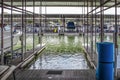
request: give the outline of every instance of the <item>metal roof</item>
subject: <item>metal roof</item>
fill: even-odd
[[[41,14],[47,17],[48,18],[64,18],[62,17],[67,18],[83,18],[84,16],[83,14]],[[114,18],[114,15],[104,15],[104,18]],[[17,18],[22,16],[20,15],[22,14],[13,14],[14,18],[17,17]],[[10,14],[4,14],[5,19],[6,18],[10,17]],[[33,17],[32,14],[28,14],[30,15],[26,15],[26,17],[31,17],[32,18]],[[36,14],[35,16],[36,18],[41,15]],[[100,15],[96,15],[96,17],[96,18],[100,18]],[[95,15],[93,16],[94,18],[95,16]],[[120,18],[120,15],[118,15],[119,16]],[[85,16],[86,17],[87,19],[87,16]]]
[[[42,6],[83,6],[84,4],[85,3],[83,2],[88,0],[41,0],[42,2]],[[27,1],[26,5],[27,3],[27,6],[33,6],[33,1],[35,1],[35,6],[40,6],[40,0],[26,0]],[[13,5],[16,6],[22,6],[22,2],[21,1],[23,0],[13,0]],[[104,5],[107,7],[113,5],[115,3],[114,0],[109,0],[110,1],[106,4]],[[95,6],[95,0],[89,0],[88,1],[89,6],[90,6],[92,1],[93,1],[93,6]],[[11,0],[4,0],[4,3],[11,4]],[[99,6],[100,4],[100,0],[96,0],[96,5]],[[104,0],[104,2],[107,1],[107,0]],[[85,4],[86,5],[87,5],[87,1]],[[120,0],[117,1],[119,2]],[[24,1],[25,1],[25,0],[24,0]]]

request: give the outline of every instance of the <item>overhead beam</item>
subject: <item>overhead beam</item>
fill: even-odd
[[[85,3],[81,1],[80,0],[78,4],[78,1],[75,0],[74,2],[70,0],[68,3],[68,1],[64,2],[66,1],[46,1],[48,2],[44,1],[42,2],[42,6],[72,6],[70,7],[74,6],[73,7],[79,6],[80,7],[81,5],[81,8],[84,4]],[[22,6],[22,2],[18,1],[20,2],[15,2],[14,0],[13,4],[14,6],[21,7]],[[113,5],[114,4],[112,1],[108,3],[104,6],[107,7]],[[33,6],[31,1],[27,1],[26,5],[29,6],[27,7]],[[39,6],[39,1],[36,1],[35,4],[35,6]],[[101,4],[98,2],[96,2],[96,5],[98,6]],[[6,1],[7,2],[3,2],[10,5],[10,2]],[[88,4],[92,3],[90,1],[89,0]],[[95,5],[92,6],[95,7]],[[93,3],[94,3],[94,2],[93,1]],[[87,6],[87,5],[86,4],[86,6]]]

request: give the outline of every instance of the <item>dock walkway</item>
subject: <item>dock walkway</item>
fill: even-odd
[[[85,69],[79,70],[81,69],[75,70],[76,69],[70,70],[49,70],[45,69],[47,70],[43,69],[32,70],[28,69],[18,69],[20,68],[16,69],[14,73],[15,75],[15,80],[96,80],[95,74],[96,72],[95,68],[93,69]],[[94,61],[92,58],[93,58],[93,54],[92,56],[91,53],[87,53],[85,54],[89,57],[89,61],[96,67],[97,67],[97,55],[95,52],[94,56]],[[6,79],[9,80],[14,80],[14,76],[12,74]],[[114,80],[120,80],[120,69],[118,69],[118,74],[117,79]]]
[[[16,72],[16,80],[96,80],[95,77],[95,70],[91,70],[87,69],[89,70],[53,70],[55,71],[51,70],[18,70]],[[6,80],[13,80],[13,76],[12,75]],[[51,71],[51,74],[50,72]]]
[[[41,46],[43,47],[37,47],[35,48],[35,52],[32,51],[32,50],[26,53],[25,54],[24,60],[22,62],[21,58],[17,58],[13,60],[11,64],[13,65],[11,66],[0,65],[0,80],[5,80],[11,75],[15,77],[15,75],[14,71],[15,72],[17,68],[21,68],[25,66],[35,57],[36,57],[36,55],[40,54],[38,53],[45,49],[45,46]],[[14,79],[15,78],[11,79],[14,80]],[[12,74],[13,72],[14,74]],[[27,80],[26,78],[25,80]]]
[[[24,59],[26,59],[31,56],[35,54],[40,50],[45,47],[43,45],[42,47],[38,47],[34,49],[35,52],[32,51],[34,50],[31,50],[25,53],[24,56],[25,54]],[[16,66],[20,65],[21,61],[22,63],[21,57],[14,59],[11,63],[11,64]]]

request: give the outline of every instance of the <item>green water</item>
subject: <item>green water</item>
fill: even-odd
[[[77,53],[81,52],[82,53],[83,52],[83,48],[81,44],[83,43],[81,43],[82,39],[82,38],[78,36],[43,36],[42,41],[42,42],[46,44],[46,52],[55,53],[65,53],[63,54],[68,53]]]

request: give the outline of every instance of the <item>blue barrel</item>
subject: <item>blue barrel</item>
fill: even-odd
[[[114,65],[113,67],[114,63],[114,44],[110,42],[103,42],[99,43],[95,43],[97,44],[98,60],[98,63],[96,72],[96,76],[97,80],[114,80]]]
[[[99,67],[98,72],[98,79],[96,80],[114,80],[114,70],[113,65],[115,64],[111,63],[99,63],[99,65],[98,69]]]
[[[98,55],[98,62],[114,62],[114,44],[110,42],[100,42],[102,43],[97,43],[97,47]]]

